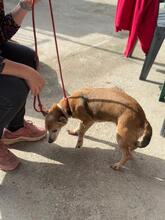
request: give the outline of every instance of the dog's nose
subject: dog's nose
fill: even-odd
[[[49,137],[48,139],[48,143],[53,143],[55,141]]]

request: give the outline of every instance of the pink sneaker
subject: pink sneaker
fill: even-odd
[[[0,141],[0,169],[6,171],[10,171],[16,169],[16,168],[19,164],[20,162],[18,158],[11,152],[8,150],[8,146],[7,146],[3,143]]]
[[[9,145],[12,144],[19,142],[26,141],[36,141],[40,140],[46,136],[46,130],[41,128],[37,128],[33,123],[29,121],[25,121],[24,123],[24,127],[19,129],[18,130],[14,132],[10,132],[8,129],[4,129],[3,135],[1,139],[2,142]]]

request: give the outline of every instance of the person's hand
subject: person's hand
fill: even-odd
[[[22,1],[26,3],[28,7],[32,7],[33,1],[33,0],[24,0]],[[34,1],[35,4],[41,0],[34,0]]]
[[[37,96],[41,91],[45,83],[43,77],[39,74],[40,73],[31,67],[24,64],[19,63],[11,61],[12,60],[4,59],[3,62],[5,64],[3,70],[2,69],[2,74],[13,76],[20,78],[24,80],[25,80],[31,91],[34,96]]]
[[[44,79],[42,77],[36,70],[32,69],[31,70],[28,74],[26,78],[26,81],[33,95],[35,96],[39,95],[39,94],[41,91],[45,83]]]

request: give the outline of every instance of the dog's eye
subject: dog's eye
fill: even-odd
[[[55,129],[51,131],[54,133],[57,132],[57,129]]]

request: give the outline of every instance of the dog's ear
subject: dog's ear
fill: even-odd
[[[66,124],[68,120],[66,117],[62,116],[61,116],[58,121],[64,124]]]

